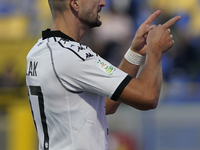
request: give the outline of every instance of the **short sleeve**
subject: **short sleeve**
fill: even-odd
[[[53,61],[55,68],[55,70],[57,74],[59,79],[65,87],[65,88],[69,90],[69,91],[76,92],[86,91],[94,93],[116,100],[118,99],[123,90],[130,81],[132,78],[126,73],[114,66],[104,59],[102,58],[91,50],[91,49],[87,47],[81,49],[85,49],[79,52],[75,45],[74,48],[69,50],[70,49],[65,49],[67,50],[53,52]]]

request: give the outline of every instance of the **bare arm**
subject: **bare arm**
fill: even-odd
[[[161,53],[156,55],[157,54],[152,54],[148,51],[147,58],[145,64],[145,66],[142,71],[138,77],[139,78],[133,78],[125,88],[121,95],[119,100],[118,101],[126,104],[138,109],[143,110],[147,110],[155,108],[157,105],[158,100],[160,92],[162,80],[162,73],[160,61],[161,57]],[[123,70],[123,65],[119,67]]]
[[[131,76],[134,77],[136,77],[139,67],[140,66],[132,65],[124,59],[123,59],[121,63],[118,68],[127,73]],[[105,98],[106,106],[106,115],[115,113],[117,109],[121,103],[120,101],[114,101],[108,98]]]
[[[156,11],[140,26],[136,33],[132,43],[131,47],[130,47],[133,51],[142,55],[146,55],[146,37],[145,37],[148,33],[154,26],[150,26],[150,25],[161,12],[160,11]],[[137,74],[139,67],[140,66],[130,64],[126,59],[122,59],[122,60],[118,68],[125,72],[131,76],[135,78]],[[121,103],[120,101],[116,101],[116,102],[110,99],[106,98],[105,97],[106,107],[106,115],[115,113],[117,109]]]
[[[138,30],[134,39],[132,43],[131,50],[132,50],[140,54],[145,55],[146,53],[146,60],[144,68],[136,80],[134,77],[126,87],[122,93],[119,100],[115,102],[106,98],[106,108],[107,106],[106,113],[109,114],[114,113],[117,109],[121,102],[141,110],[147,110],[155,108],[157,106],[161,88],[162,80],[161,57],[162,53],[170,49],[173,45],[172,37],[170,36],[170,32],[168,28],[181,18],[179,16],[175,17],[170,20],[161,26],[154,26],[152,30],[148,28],[150,24],[160,13],[160,11],[157,11],[149,17],[141,26]],[[119,67],[122,70],[132,76],[135,77],[138,70],[138,66],[131,64],[124,59],[123,59]],[[148,34],[147,39],[144,38],[146,34]],[[147,43],[148,44],[144,44],[144,39]]]

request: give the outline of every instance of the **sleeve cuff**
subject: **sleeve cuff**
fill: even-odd
[[[115,91],[111,98],[112,100],[117,101],[119,98],[124,89],[131,80],[133,77],[132,77],[128,75],[125,77],[125,78],[120,84]]]

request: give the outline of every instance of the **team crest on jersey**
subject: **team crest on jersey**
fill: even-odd
[[[116,67],[115,67],[106,61],[104,60],[99,58],[99,59],[96,60],[95,65],[96,66],[104,72],[109,75],[112,75],[113,73],[116,69]]]

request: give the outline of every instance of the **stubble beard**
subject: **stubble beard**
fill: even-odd
[[[99,19],[99,18],[98,14],[91,13],[87,12],[84,11],[80,17],[80,20],[90,28],[98,27],[101,26],[102,23]]]

